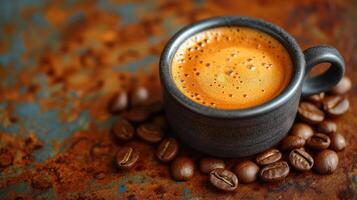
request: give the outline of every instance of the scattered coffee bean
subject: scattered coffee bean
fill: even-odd
[[[113,124],[112,131],[116,137],[117,138],[121,141],[128,141],[133,138],[134,134],[135,134],[135,130],[133,126],[128,120],[124,119],[119,119]]]
[[[171,165],[171,174],[174,179],[178,181],[186,181],[192,178],[194,174],[194,164],[193,160],[187,157],[179,157],[174,159]]]
[[[228,170],[220,168],[219,168],[212,170],[210,173],[210,182],[217,188],[224,191],[234,191],[238,186],[238,179],[236,175],[232,172]]]
[[[117,152],[116,157],[116,162],[118,167],[122,169],[127,169],[131,168],[135,165],[139,158],[139,154],[134,148],[130,147],[123,147]]]
[[[315,161],[314,168],[318,173],[323,174],[330,174],[334,171],[336,170],[339,160],[338,156],[335,151],[329,150],[324,150],[315,155]]]
[[[162,140],[163,136],[163,133],[162,128],[152,123],[141,124],[137,129],[137,135],[142,139],[148,142],[152,143],[156,143]]]
[[[341,115],[345,113],[349,108],[349,102],[347,98],[342,96],[327,96],[323,101],[323,108],[326,113],[330,116],[332,117],[336,117]]]
[[[337,127],[336,123],[330,120],[326,120],[318,124],[317,129],[317,131],[324,133],[329,134],[336,132],[337,128]]]
[[[149,93],[146,87],[141,86],[134,88],[130,93],[130,102],[132,106],[142,105],[146,103],[147,103],[149,97]]]
[[[149,114],[146,109],[145,109],[141,107],[136,107],[138,108],[134,108],[126,112],[123,116],[130,121],[135,123],[139,123],[145,121],[149,116]]]
[[[8,152],[4,152],[6,151],[0,153],[0,167],[6,167],[12,164],[13,162],[13,156]]]
[[[313,104],[308,102],[301,102],[299,105],[298,111],[298,115],[300,118],[300,119],[309,124],[316,124],[322,122],[324,119],[324,113],[317,107]]]
[[[267,165],[275,162],[281,159],[282,155],[280,151],[276,149],[270,149],[266,151],[258,155],[257,155],[256,159],[256,163],[258,163],[260,165]]]
[[[280,148],[282,150],[290,150],[302,147],[305,145],[305,139],[302,138],[294,135],[289,135],[291,136],[287,136],[281,141]]]
[[[265,166],[261,169],[259,174],[261,179],[264,181],[269,181],[267,182],[273,181],[277,181],[281,180],[286,177],[289,173],[290,170],[289,167],[288,163],[284,161],[279,161]]]
[[[111,113],[116,113],[120,112],[124,110],[128,107],[128,96],[127,92],[124,91],[117,94],[110,100],[108,108]]]
[[[156,151],[156,156],[160,161],[164,162],[168,162],[174,159],[175,156],[177,155],[179,147],[177,142],[176,139],[172,138],[167,138],[162,141],[158,147],[158,148]]]
[[[314,161],[310,154],[309,154],[305,151],[301,149],[295,149],[290,152],[289,157],[290,164],[297,170],[300,171],[306,171],[310,170],[313,166],[314,165]]]
[[[346,142],[345,138],[342,134],[338,133],[332,133],[330,136],[330,138],[331,142],[330,147],[332,150],[339,151],[343,150],[346,146]]]
[[[324,91],[323,93],[322,91],[321,93],[313,95],[310,96],[305,99],[312,103],[319,108],[320,108],[322,104],[322,100],[324,99],[325,95]]]
[[[350,79],[347,77],[343,77],[336,86],[333,87],[330,91],[331,93],[336,94],[344,94],[348,92],[351,88],[352,87],[352,83]]]
[[[200,161],[200,171],[203,173],[209,173],[213,170],[217,168],[225,168],[225,164],[223,160],[214,158],[202,158]]]
[[[244,183],[249,183],[254,182],[257,178],[259,170],[259,169],[258,165],[251,161],[247,160],[248,161],[244,161],[236,165],[236,166],[234,169],[234,171],[238,178],[239,182]]]
[[[330,143],[331,142],[329,137],[326,135],[321,133],[317,133],[315,134],[306,141],[307,146],[315,150],[320,150],[327,149],[329,147]]]
[[[297,123],[295,124],[294,124],[291,130],[291,133],[289,134],[300,137],[306,140],[311,137],[314,133],[312,127],[304,123]]]

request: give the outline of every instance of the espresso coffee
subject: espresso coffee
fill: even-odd
[[[177,87],[187,97],[196,102],[207,106],[224,109],[238,109],[247,108],[259,105],[272,99],[282,92],[287,86],[292,76],[293,66],[288,52],[281,43],[271,36],[265,33],[251,28],[243,27],[218,27],[203,31],[186,40],[178,49],[172,61],[172,76]]]

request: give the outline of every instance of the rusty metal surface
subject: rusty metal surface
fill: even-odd
[[[0,155],[0,199],[14,199],[18,197],[29,199],[246,199],[357,199],[357,77],[357,1],[270,1],[266,0],[252,1],[206,1],[202,0],[190,1],[91,1],[68,0],[62,1],[0,1]],[[219,15],[244,15],[262,18],[281,26],[294,36],[303,48],[323,43],[335,46],[345,58],[347,66],[347,75],[353,79],[353,87],[349,95],[352,108],[348,113],[337,119],[339,131],[345,135],[349,144],[347,149],[339,153],[340,163],[337,172],[328,176],[321,176],[310,172],[303,174],[293,172],[282,182],[270,184],[258,182],[246,185],[241,184],[235,193],[220,193],[206,183],[207,177],[197,172],[195,177],[187,182],[175,182],[170,178],[168,165],[159,163],[153,156],[155,147],[139,141],[131,142],[140,150],[142,158],[137,166],[132,170],[125,172],[116,169],[113,163],[114,152],[121,146],[112,139],[109,129],[116,117],[109,114],[106,108],[108,101],[115,92],[126,87],[133,78],[144,85],[146,81],[151,84],[152,92],[157,92],[159,86],[157,75],[158,59],[163,46],[170,36],[182,26],[206,17]],[[184,147],[180,153],[197,158],[200,154]],[[103,153],[95,157],[90,153],[93,146]],[[232,166],[237,160],[228,160],[228,166]]]

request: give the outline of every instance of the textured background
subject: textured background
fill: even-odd
[[[213,1],[109,1],[73,0],[55,1],[33,0],[0,0],[0,199],[30,198],[93,199],[144,199],[204,199],[211,198],[234,199],[357,199],[357,86],[357,1],[307,1],[303,0],[291,1],[237,1],[231,0]],[[167,166],[156,161],[153,154],[155,147],[138,141],[131,143],[142,151],[142,158],[136,168],[127,172],[118,171],[113,165],[113,153],[121,146],[112,140],[109,130],[111,124],[115,118],[108,113],[106,107],[108,101],[114,93],[127,87],[131,80],[140,84],[152,84],[153,94],[158,86],[157,71],[159,55],[168,38],[181,27],[197,20],[216,15],[244,15],[262,18],[281,26],[294,36],[303,49],[321,43],[333,45],[342,53],[347,65],[347,75],[354,81],[354,86],[349,95],[352,109],[341,118],[336,119],[339,125],[338,130],[345,135],[349,142],[348,149],[339,153],[340,163],[338,170],[333,175],[322,176],[311,173],[301,174],[293,173],[284,181],[272,184],[256,183],[241,186],[235,193],[221,193],[213,189],[206,183],[207,177],[199,173],[189,182],[176,182],[171,180]],[[199,153],[184,148],[181,153],[199,157]],[[98,149],[100,155],[92,156],[93,147]],[[230,160],[227,165],[232,165],[236,160]],[[6,164],[6,160],[11,160],[11,165]]]

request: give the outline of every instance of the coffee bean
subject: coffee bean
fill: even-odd
[[[258,155],[257,155],[256,159],[256,163],[258,163],[260,165],[267,165],[275,162],[281,159],[282,155],[280,151],[276,149],[270,149],[266,151]]]
[[[346,142],[345,138],[342,134],[338,133],[332,133],[330,136],[330,138],[331,142],[330,147],[332,150],[339,151],[343,150],[346,146]]]
[[[291,130],[291,133],[289,134],[300,137],[306,140],[312,136],[314,132],[313,133],[313,129],[309,125],[302,123],[298,123],[294,124]]]
[[[305,144],[305,139],[302,138],[297,136],[291,135],[286,137],[281,141],[280,148],[282,150],[291,150],[297,148],[303,147]]]
[[[295,149],[290,152],[289,157],[290,164],[297,170],[302,171],[306,171],[310,170],[313,166],[314,165],[314,161],[310,154],[309,154],[305,151],[301,149]]]
[[[259,169],[258,165],[251,161],[247,160],[240,163],[235,166],[234,171],[238,178],[239,182],[245,183],[249,183],[254,182],[257,178],[259,170]]]
[[[149,116],[150,115],[147,110],[141,107],[136,107],[126,112],[123,116],[130,121],[135,123],[139,123],[145,121]]]
[[[142,86],[141,86],[134,88],[130,93],[130,102],[132,106],[144,105],[148,101],[149,97],[149,93],[146,87]]]
[[[236,175],[232,172],[228,170],[220,168],[219,168],[212,170],[210,173],[210,182],[217,188],[224,191],[234,191],[238,186],[238,179]]]
[[[320,150],[327,149],[329,147],[330,143],[331,142],[329,137],[326,135],[321,133],[317,133],[315,134],[309,138],[306,143],[308,147],[309,147],[316,150]]]
[[[139,154],[134,148],[130,147],[123,147],[117,152],[116,157],[116,162],[118,167],[122,169],[127,169],[131,168],[135,165],[139,158]]]
[[[175,156],[177,155],[179,147],[177,142],[176,139],[172,138],[168,138],[166,139],[165,139],[161,142],[156,151],[156,156],[160,161],[164,162],[168,162],[174,159]]]
[[[336,132],[337,128],[337,127],[336,123],[330,120],[326,120],[318,124],[317,129],[317,131],[328,134]]]
[[[128,96],[127,92],[124,91],[117,94],[110,100],[108,108],[111,113],[116,113],[120,112],[124,110],[128,107]]]
[[[323,174],[330,174],[334,171],[336,170],[339,160],[338,156],[337,156],[336,152],[335,152],[331,150],[324,150],[315,155],[314,161],[315,160],[314,168],[318,173]]]
[[[347,98],[343,96],[327,96],[323,101],[323,108],[326,113],[330,116],[332,117],[336,117],[341,115],[345,113],[349,108],[349,102]]]
[[[288,163],[284,161],[279,161],[265,166],[261,169],[259,174],[261,179],[264,181],[269,181],[267,182],[273,181],[277,181],[281,180],[286,177],[289,173],[290,170],[289,167]]]
[[[322,104],[322,100],[324,99],[325,95],[324,91],[323,93],[322,91],[321,93],[313,95],[310,96],[306,98],[306,100],[312,103],[319,108],[320,108]]]
[[[177,181],[186,181],[192,178],[194,174],[194,164],[193,160],[187,157],[179,157],[174,159],[171,165],[171,174],[173,178]]]
[[[298,115],[300,119],[309,124],[316,124],[322,122],[324,119],[324,113],[317,107],[315,105],[308,102],[301,102],[299,105],[298,111]]]
[[[162,140],[163,136],[163,133],[162,128],[152,123],[146,123],[141,125],[137,128],[137,135],[142,139],[148,142],[152,143],[156,143]]]
[[[351,88],[352,87],[352,83],[350,79],[347,77],[343,77],[336,86],[333,87],[330,92],[334,94],[344,94],[348,92]]]
[[[135,134],[135,130],[132,124],[127,120],[123,119],[119,119],[114,123],[112,127],[112,131],[116,137],[118,139],[121,141],[128,141],[133,138],[134,134]]]
[[[200,161],[200,171],[203,173],[209,173],[213,170],[217,168],[225,168],[225,164],[223,160],[214,158],[202,158]]]

